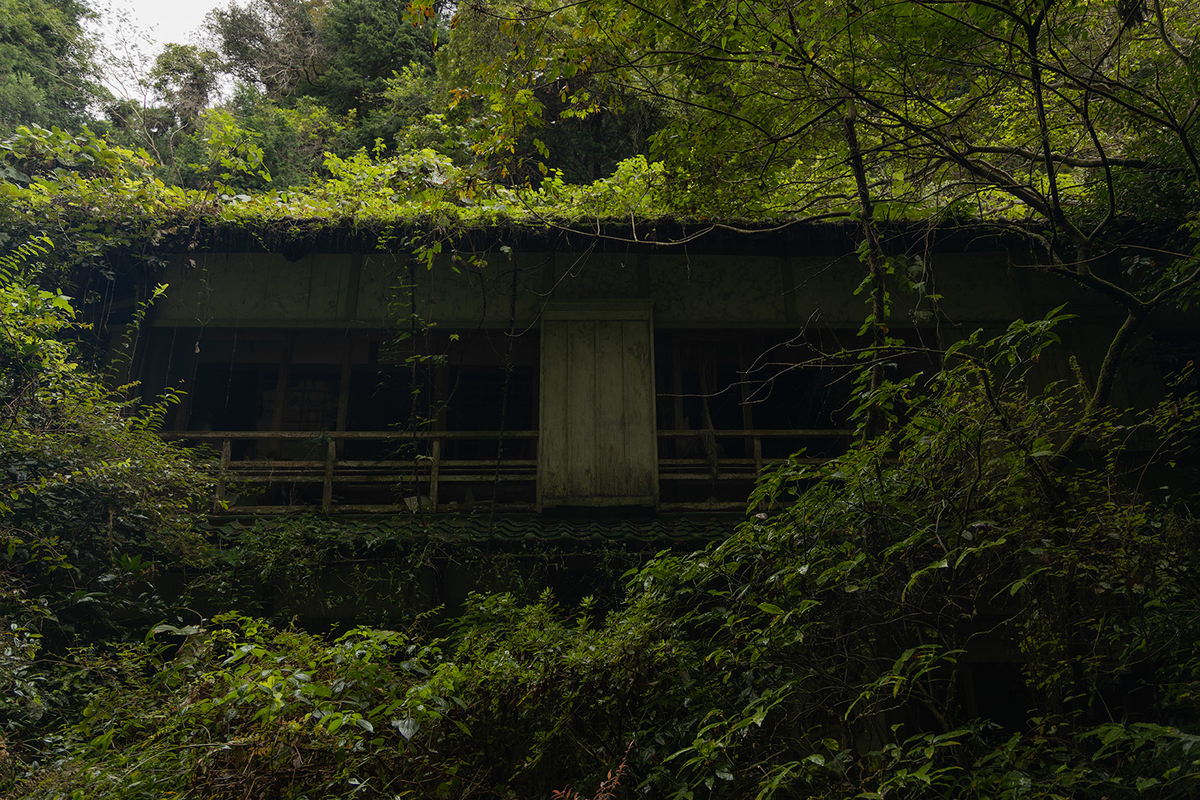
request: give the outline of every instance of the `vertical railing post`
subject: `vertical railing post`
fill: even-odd
[[[762,477],[763,464],[761,435],[755,435],[753,438],[753,453],[754,457],[756,482]],[[760,501],[757,509],[761,512],[768,510],[764,501]]]
[[[220,461],[217,484],[214,498],[213,511],[217,512],[221,511],[225,500],[227,475],[231,459],[231,439],[225,438],[222,442]]]
[[[442,438],[436,438],[432,439],[431,452],[430,499],[431,510],[436,512],[438,504],[440,461],[441,460],[442,442]]]
[[[324,513],[329,513],[332,503],[333,483],[334,467],[337,456],[337,438],[330,437],[327,444],[327,449],[325,465],[322,502],[322,506]]]

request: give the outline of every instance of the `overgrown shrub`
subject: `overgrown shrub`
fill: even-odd
[[[98,669],[77,669],[81,659],[63,658],[71,649],[136,636],[164,615],[154,589],[153,577],[161,563],[182,561],[196,542],[193,532],[198,501],[209,493],[207,482],[185,452],[164,443],[156,434],[167,402],[141,409],[123,400],[80,365],[69,337],[76,329],[70,297],[32,285],[15,268],[45,252],[47,241],[30,243],[0,264],[0,623],[0,734],[18,739],[75,718],[70,709],[84,700]]]
[[[637,542],[602,543],[490,537],[488,513],[455,519],[454,534],[439,529],[421,514],[346,520],[313,513],[229,522],[205,527],[206,547],[170,581],[181,588],[175,604],[211,614],[232,610],[285,626],[296,621],[307,627],[354,625],[365,620],[373,626],[407,629],[418,622],[430,630],[455,613],[468,591],[507,591],[527,602],[535,601],[544,588],[555,588],[557,597],[571,599],[591,595],[604,610],[614,606],[622,592],[621,575],[654,555]],[[178,624],[196,621],[193,614]]]
[[[786,463],[763,481],[752,502],[757,509],[729,540],[699,553],[665,554],[627,575],[625,603],[598,621],[587,603],[564,609],[547,596],[530,605],[505,595],[477,596],[442,638],[359,628],[333,641],[239,617],[217,618],[193,629],[164,629],[111,663],[111,687],[95,696],[84,718],[60,732],[54,764],[26,772],[16,786],[29,797],[454,797],[534,797],[571,787],[586,794],[616,768],[601,790],[607,796],[768,798],[772,797],[1195,797],[1200,766],[1195,643],[1200,632],[1196,529],[1185,498],[1144,483],[1160,464],[1173,469],[1172,485],[1182,487],[1198,409],[1195,397],[1174,397],[1145,415],[1096,418],[1084,458],[1056,463],[1053,446],[1078,422],[1080,403],[1068,386],[1033,392],[1024,379],[1051,330],[1047,323],[1017,324],[993,343],[968,340],[947,353],[945,371],[864,393],[861,408],[891,411],[889,431],[825,466]],[[1007,674],[1004,685],[982,685],[989,674]]]

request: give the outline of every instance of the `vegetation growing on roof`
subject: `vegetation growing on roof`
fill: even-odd
[[[1200,773],[1196,643],[1200,606],[1192,486],[1197,399],[1181,390],[1144,415],[1117,417],[1106,407],[1118,365],[1152,312],[1194,304],[1200,273],[1191,245],[1151,250],[1121,238],[1132,222],[1177,225],[1194,218],[1200,189],[1195,46],[1200,18],[1192,1],[1027,3],[903,0],[842,4],[777,1],[412,4],[404,14],[382,1],[259,0],[212,16],[218,49],[171,47],[147,75],[157,103],[109,100],[87,130],[85,8],[72,2],[22,8],[14,24],[38,29],[36,54],[5,40],[7,70],[0,82],[2,267],[0,296],[0,789],[25,797],[532,796],[570,787],[674,797],[1194,797]],[[387,246],[431,258],[453,231],[500,225],[574,225],[662,216],[765,220],[842,219],[859,229],[866,315],[857,396],[862,442],[820,468],[789,462],[765,479],[753,499],[779,506],[778,516],[750,514],[731,539],[693,554],[665,554],[627,574],[623,601],[603,616],[594,603],[476,596],[455,625],[323,636],[252,618],[268,608],[246,585],[299,562],[308,580],[341,556],[348,538],[318,518],[212,532],[195,521],[212,492],[190,455],[153,435],[166,402],[138,409],[86,370],[66,275],[109,275],[118,256],[158,263],[166,249],[194,250],[215,225],[286,232],[311,223],[382,233]],[[1023,380],[1057,320],[1017,322],[992,343],[973,337],[934,353],[947,367],[924,383],[888,381],[890,292],[923,266],[881,239],[879,222],[897,219],[1020,221],[1037,267],[1110,298],[1127,312],[1094,382],[1033,393]],[[235,588],[221,615],[183,618],[149,579],[166,563],[205,569],[189,589]],[[1011,687],[1010,701],[991,705],[971,686],[992,679]],[[220,72],[243,81],[234,102],[212,105]],[[423,551],[413,550],[397,578],[409,592]],[[386,237],[400,222],[427,232],[417,242]],[[1134,457],[1130,442],[1153,442],[1149,458]]]
[[[167,184],[153,172],[154,161],[146,154],[113,145],[87,130],[77,134],[24,127],[0,146],[8,180],[0,184],[7,226],[12,232],[44,231],[69,248],[89,249],[98,260],[110,249],[135,248],[147,254],[177,245],[188,233],[240,227],[261,231],[299,225],[381,233],[399,225],[424,227],[434,233],[513,225],[571,224],[658,216],[662,188],[656,181],[662,170],[638,158],[612,176],[587,186],[572,186],[554,174],[539,186],[509,187],[482,180],[430,149],[393,156],[360,151],[345,158],[329,152],[325,157],[326,178],[314,179],[308,186],[276,191],[243,191],[240,180],[269,178],[254,138],[230,123],[224,127],[210,126],[206,140],[205,187],[193,190]]]

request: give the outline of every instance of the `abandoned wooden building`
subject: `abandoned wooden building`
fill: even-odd
[[[270,246],[244,234],[227,233],[124,281],[143,298],[159,282],[169,286],[149,311],[128,370],[148,398],[173,388],[183,391],[164,436],[210,446],[221,477],[214,510],[248,516],[303,509],[325,513],[451,515],[486,509],[547,516],[651,517],[679,512],[743,511],[756,476],[779,458],[825,459],[847,447],[852,381],[821,355],[860,345],[859,331],[866,313],[853,227],[827,224],[757,232],[715,231],[682,244],[654,243],[643,230],[608,230],[601,236],[532,229],[488,230],[421,264],[410,247],[340,232],[295,237]],[[943,345],[978,328],[997,333],[1015,319],[1040,317],[1061,304],[1080,316],[1060,332],[1083,372],[1093,371],[1121,314],[1109,301],[1035,268],[1018,241],[974,231],[901,231],[911,282],[924,284],[924,294],[896,292],[890,331],[916,344]],[[1120,403],[1160,392],[1159,367],[1145,357],[1122,374]],[[1065,356],[1040,366],[1046,380],[1072,377]],[[1166,316],[1155,323],[1165,336],[1186,324]],[[917,357],[889,368],[900,371],[929,368]],[[659,238],[687,238],[678,229]]]

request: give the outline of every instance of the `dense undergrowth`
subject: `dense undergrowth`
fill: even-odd
[[[1052,335],[1051,322],[1016,323],[996,342],[965,341],[945,355],[944,372],[881,387],[861,401],[891,420],[884,433],[825,466],[785,463],[760,484],[746,522],[725,542],[695,553],[664,553],[625,574],[623,597],[604,615],[591,599],[562,604],[550,592],[532,601],[504,593],[473,596],[447,628],[425,614],[397,631],[368,627],[323,635],[246,614],[254,605],[209,617],[121,618],[107,587],[164,555],[116,524],[82,529],[74,554],[98,565],[58,563],[80,588],[92,587],[112,629],[75,636],[65,628],[61,591],[33,542],[58,547],[73,518],[23,495],[5,509],[3,696],[4,752],[0,777],[9,796],[45,798],[274,797],[543,797],[564,788],[634,797],[1191,797],[1200,783],[1198,547],[1188,498],[1189,454],[1200,409],[1194,396],[1177,393],[1141,417],[1096,416],[1086,453],[1070,464],[1055,461],[1054,443],[1078,424],[1080,397],[1068,386],[1031,391],[1025,376]],[[241,562],[266,576],[287,558],[323,564],[339,538],[300,530],[296,550],[243,543]],[[66,480],[37,490],[45,497],[89,498],[132,513],[146,498],[78,492]],[[22,411],[58,408],[47,383]],[[185,537],[172,544],[177,558],[209,549]],[[157,463],[183,468],[186,454],[155,450]],[[7,425],[3,446],[21,442]],[[95,427],[87,447],[109,434]]]
[[[307,628],[341,629],[367,618],[374,626],[406,629],[416,624],[435,629],[456,613],[472,589],[505,590],[524,601],[535,601],[543,590],[552,587],[557,596],[577,602],[588,596],[597,610],[611,608],[621,594],[621,574],[648,561],[647,545],[637,542],[553,542],[537,539],[507,540],[489,536],[490,514],[465,515],[456,522],[457,536],[430,529],[417,514],[380,519],[337,519],[317,514],[243,520],[204,526],[205,543],[162,582],[163,589],[172,588],[174,606],[187,610],[169,621],[178,626],[197,624],[205,617],[232,610],[283,625],[298,623]]]

